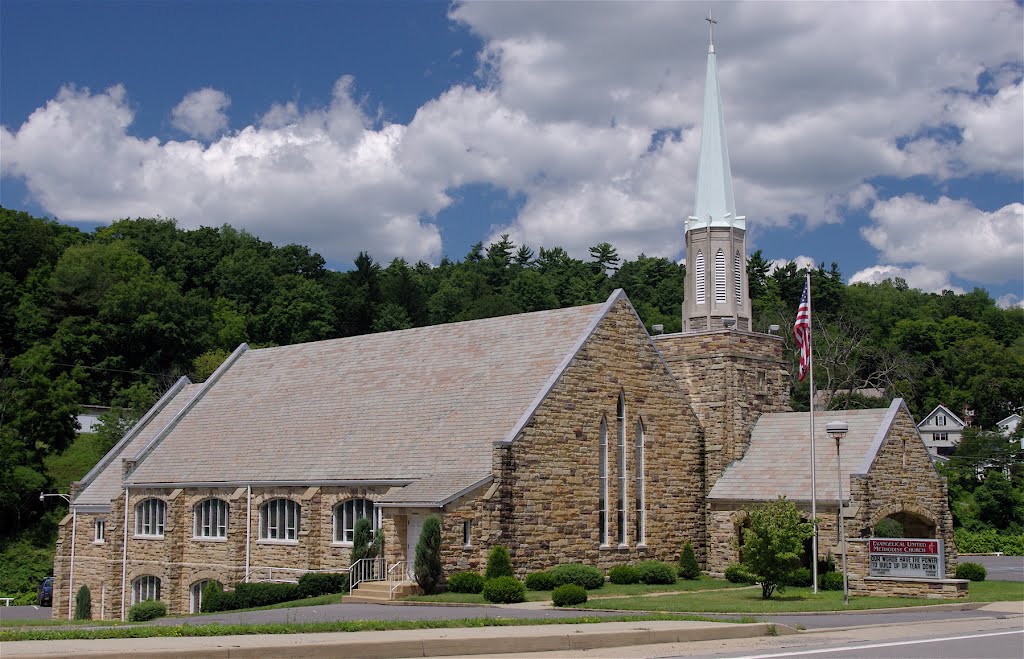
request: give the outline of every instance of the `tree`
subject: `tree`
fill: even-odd
[[[813,536],[812,524],[802,521],[795,505],[783,496],[773,501],[754,507],[749,514],[749,526],[743,532],[743,565],[753,574],[757,575],[757,581],[762,586],[762,599],[769,599],[775,590],[783,591],[788,577],[799,567],[804,541]]]
[[[415,551],[414,572],[415,580],[425,594],[432,594],[440,583],[443,577],[441,558],[441,530],[439,517],[432,515],[425,520]]]
[[[700,575],[700,568],[691,542],[686,542],[683,547],[680,555],[678,573],[680,577],[690,580],[695,579]]]
[[[620,259],[615,248],[609,242],[602,242],[589,248],[590,253],[592,260],[598,269],[602,274],[606,274],[610,270],[617,270]]]
[[[351,563],[353,564],[357,561],[369,557],[369,552],[372,530],[372,525],[369,518],[365,517],[359,517],[356,521],[354,530],[353,541],[353,545],[351,553]]]

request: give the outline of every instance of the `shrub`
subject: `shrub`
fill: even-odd
[[[636,567],[632,565],[620,565],[614,567],[609,570],[609,580],[615,584],[632,584],[639,583],[640,579],[640,574]]]
[[[987,570],[983,565],[973,562],[965,562],[959,564],[954,572],[957,579],[967,579],[971,581],[985,581],[987,574]]]
[[[148,600],[134,605],[129,609],[128,620],[131,622],[142,622],[152,620],[166,615],[166,606],[163,602],[156,600]]]
[[[525,584],[528,590],[537,591],[545,591],[555,589],[555,583],[549,572],[542,572],[530,573],[525,580]]]
[[[813,585],[813,576],[809,568],[799,568],[790,573],[786,580],[786,585],[796,587],[808,587]]]
[[[78,620],[87,619],[91,619],[91,596],[90,591],[87,585],[82,585],[78,591],[75,598],[74,618]]]
[[[425,594],[433,594],[443,578],[441,559],[441,533],[440,520],[435,514],[425,519],[415,551],[414,572],[415,580]]]
[[[236,600],[233,592],[225,592],[222,585],[216,581],[211,581],[203,587],[201,598],[201,612],[205,613],[231,610],[239,607],[236,606]]]
[[[484,580],[490,580],[499,577],[513,577],[514,573],[512,567],[510,555],[507,548],[502,545],[495,545],[489,552],[487,563],[484,575]]]
[[[680,556],[678,573],[679,577],[690,580],[695,579],[700,575],[700,570],[694,550],[690,542],[686,542],[683,546]]]
[[[885,538],[904,538],[904,529],[902,524],[896,520],[890,517],[885,517],[878,522],[873,531],[874,537]]]
[[[724,574],[727,581],[734,583],[741,583],[751,585],[757,582],[757,577],[749,572],[746,568],[739,564],[734,564],[727,567]]]
[[[824,560],[818,560],[818,575],[835,571],[836,566],[830,550],[829,551]]]
[[[339,573],[319,573],[311,572],[302,575],[299,579],[296,595],[298,599],[302,599],[343,592],[348,589],[349,574]]]
[[[556,587],[570,583],[574,583],[588,590],[601,588],[604,583],[604,577],[600,570],[593,567],[581,564],[564,564],[552,568],[549,572]]]
[[[646,560],[635,565],[641,582],[645,584],[674,584],[677,580],[677,568],[669,563],[653,560]]]
[[[359,517],[356,521],[353,533],[353,544],[351,552],[351,563],[355,563],[359,560],[369,557],[369,550],[372,532],[372,524],[369,518],[365,517]]]
[[[289,583],[261,583],[240,583],[236,585],[234,593],[235,608],[249,608],[265,606],[298,599],[298,585]]]
[[[584,603],[589,599],[585,589],[575,584],[565,584],[554,589],[552,593],[552,600],[554,605],[558,607],[572,606]]]
[[[968,554],[1002,552],[1007,555],[1019,556],[1024,555],[1024,533],[1019,533],[999,532],[994,529],[985,529],[977,531],[972,531],[963,528],[954,530],[954,538],[958,552],[962,554]]]
[[[825,591],[839,591],[843,590],[843,576],[841,572],[827,572],[819,575],[819,589]]]
[[[511,576],[501,576],[486,581],[483,586],[482,593],[485,600],[494,603],[516,603],[525,601],[526,597],[526,588],[523,583]]]
[[[480,593],[483,589],[485,581],[483,577],[478,573],[474,572],[462,572],[451,575],[448,579],[447,587],[450,592],[459,593],[468,593],[475,594]]]

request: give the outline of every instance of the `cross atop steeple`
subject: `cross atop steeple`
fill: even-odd
[[[717,20],[713,19],[711,11],[709,8],[709,13],[705,20],[709,21],[709,53],[714,53],[713,36],[713,28],[716,23],[717,25]]]

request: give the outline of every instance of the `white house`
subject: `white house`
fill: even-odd
[[[1021,421],[1021,414],[1014,413],[996,423],[999,432],[1008,437],[1012,435],[1017,429]],[[1022,447],[1024,447],[1024,440],[1022,440]]]
[[[952,412],[945,405],[937,405],[918,425],[918,430],[928,449],[934,455],[939,455],[943,456],[951,454],[960,441],[964,429],[967,425],[963,420]]]

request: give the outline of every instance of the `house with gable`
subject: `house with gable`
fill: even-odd
[[[598,304],[271,348],[240,347],[202,384],[178,381],[72,491],[71,511],[60,525],[55,560],[54,617],[71,616],[73,592],[88,584],[95,618],[123,619],[131,604],[150,599],[164,600],[172,614],[196,611],[207,582],[295,581],[304,572],[349,570],[356,519],[367,518],[383,540],[388,573],[408,574],[423,521],[433,514],[441,519],[443,571],[482,570],[491,546],[506,545],[518,575],[573,561],[604,568],[645,559],[676,561],[682,543],[691,542],[706,569],[717,574],[736,556],[731,547],[743,505],[784,494],[802,504],[810,498],[795,469],[806,457],[808,416],[790,412],[787,362],[781,337],[754,331],[745,264],[745,218],[736,213],[713,43],[709,47],[696,210],[685,224],[687,269],[682,332],[651,337],[622,290]],[[906,529],[952,540],[944,488],[901,401],[888,409],[847,412],[851,428],[848,513],[858,529],[871,529],[879,514],[903,520]],[[828,472],[828,451],[820,452],[821,473]]]
[[[917,424],[918,430],[928,449],[934,455],[946,457],[951,454],[960,441],[964,430],[968,424],[946,407],[940,404],[931,411]]]

